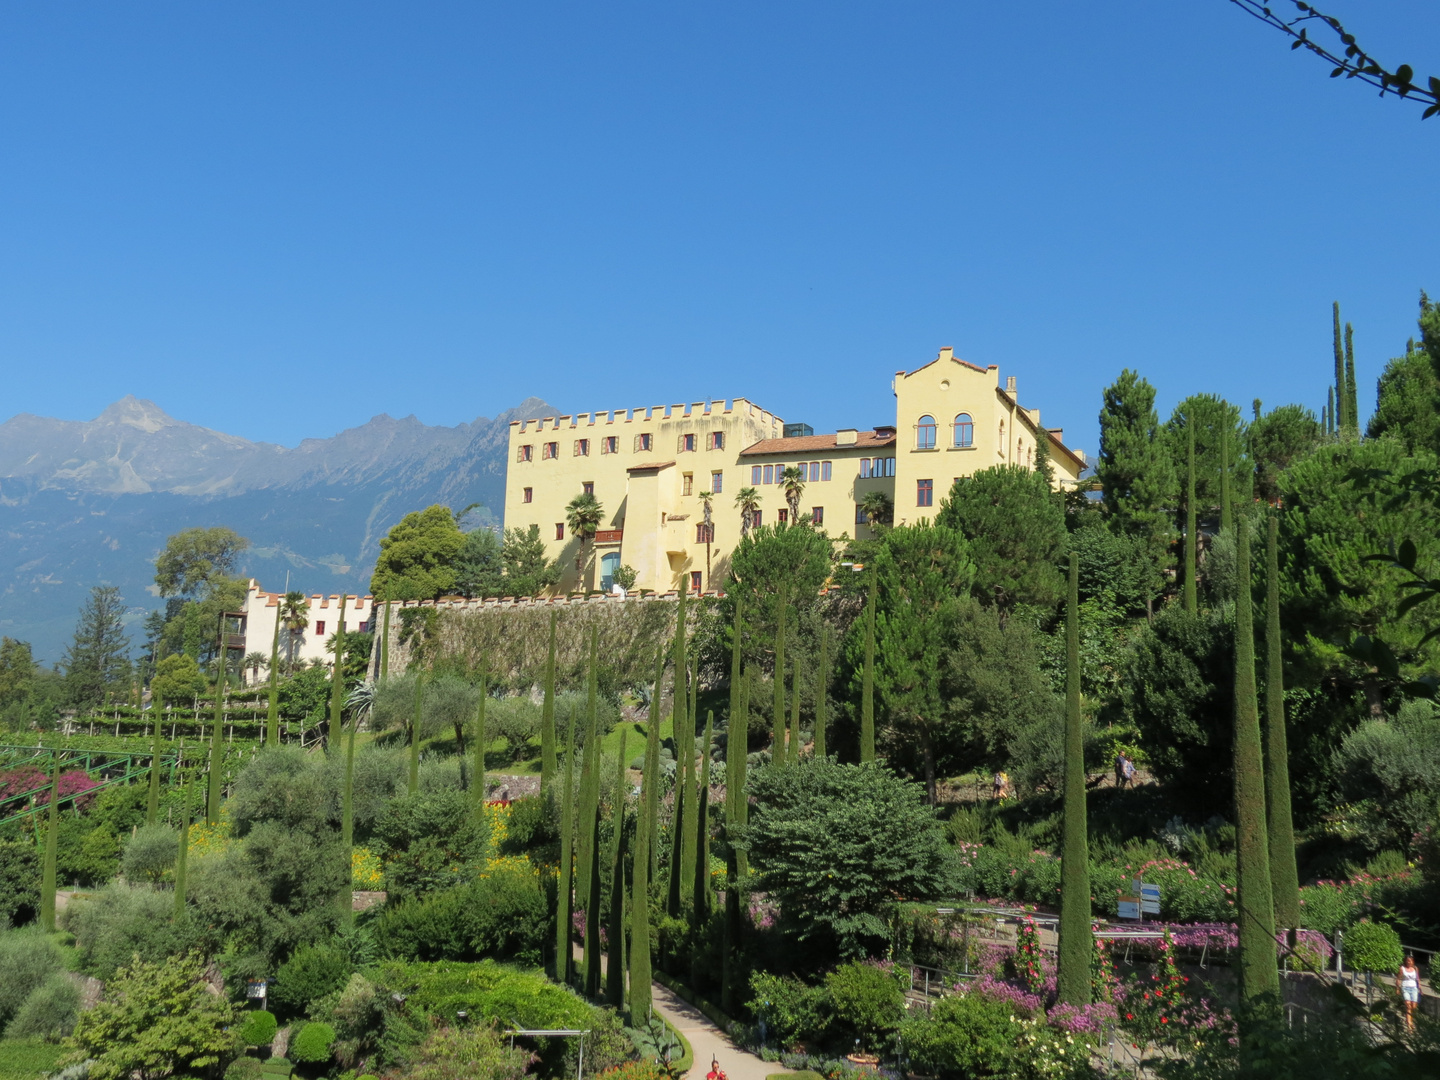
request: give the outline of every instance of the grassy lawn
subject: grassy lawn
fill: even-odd
[[[58,1045],[39,1042],[0,1039],[0,1080],[35,1080],[43,1074],[54,1070],[64,1050]]]

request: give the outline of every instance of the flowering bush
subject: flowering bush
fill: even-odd
[[[1180,974],[1175,958],[1175,944],[1168,930],[1160,943],[1155,972],[1126,986],[1120,1016],[1121,1027],[1133,1038],[1135,1047],[1144,1049],[1154,1045],[1182,1046],[1195,1045],[1204,1034],[1229,1021],[1228,1013],[1215,1010],[1207,999],[1193,997],[1188,990],[1189,978]]]
[[[366,847],[354,847],[352,851],[351,863],[352,875],[352,889],[364,891],[378,891],[384,888],[383,866],[379,857]]]
[[[1045,980],[1044,964],[1037,930],[1033,918],[1027,917],[1019,928],[1015,953],[1011,959],[1013,974],[1031,993],[1037,993],[1041,990]]]
[[[36,806],[45,806],[49,804],[51,776],[48,771],[34,765],[26,765],[0,773],[0,805],[13,800],[16,805],[5,807],[6,812],[13,812],[23,808],[18,800],[29,792],[34,792],[33,798]],[[98,786],[99,782],[93,779],[84,770],[72,769],[61,772],[58,783],[59,796],[64,800],[75,794],[74,806],[82,810],[88,809],[96,796],[85,794]]]

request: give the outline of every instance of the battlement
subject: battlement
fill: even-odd
[[[688,405],[683,403],[581,413],[544,418],[510,421],[511,435],[638,422],[642,424],[667,421],[698,420],[706,417],[749,418],[763,425],[784,424],[780,417],[744,398],[694,402]]]
[[[582,596],[480,598],[442,597],[432,600],[390,602],[396,609],[413,608],[460,611],[499,610],[587,604],[616,604],[658,601],[675,602],[679,596],[678,590],[661,593],[649,591],[634,590],[626,594],[594,593]],[[687,595],[693,599],[720,599],[725,593],[719,590]],[[376,606],[383,608],[387,602],[380,600]]]

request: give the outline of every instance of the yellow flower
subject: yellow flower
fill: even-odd
[[[364,891],[381,891],[384,887],[383,867],[380,858],[367,848],[355,846],[352,850],[352,889]]]

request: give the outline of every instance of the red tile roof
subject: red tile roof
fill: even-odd
[[[882,431],[859,431],[853,444],[837,444],[837,434],[818,435],[762,440],[741,451],[741,456],[769,456],[793,453],[807,454],[832,450],[856,448],[865,449],[893,446],[897,440],[893,428]]]

